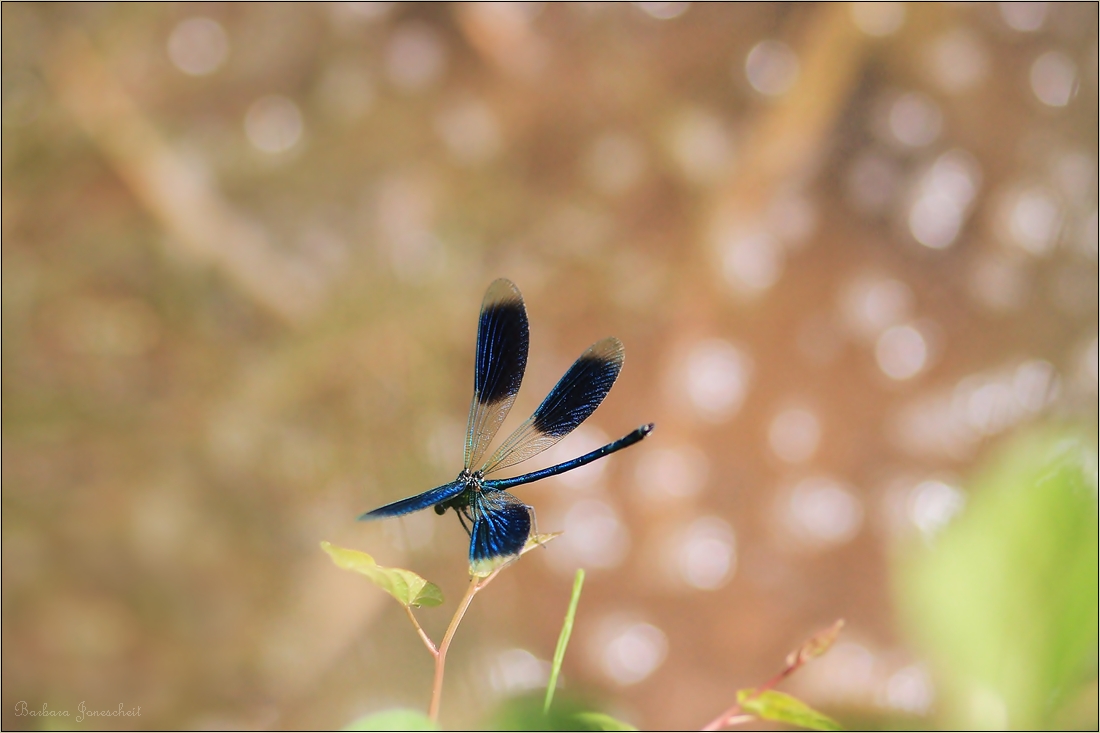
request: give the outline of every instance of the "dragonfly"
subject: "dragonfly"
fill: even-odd
[[[641,426],[621,438],[581,456],[550,467],[511,478],[486,478],[491,474],[523,462],[550,448],[571,433],[595,411],[616,381],[625,359],[624,345],[615,337],[602,338],[582,353],[535,410],[486,460],[484,456],[516,399],[526,367],[529,343],[529,327],[525,306],[518,288],[508,279],[497,279],[488,287],[481,306],[476,345],[474,391],[468,417],[463,467],[455,480],[419,494],[386,505],[359,516],[360,521],[394,517],[432,507],[439,516],[453,509],[470,538],[469,561],[473,573],[498,566],[520,554],[531,534],[533,509],[507,490],[570,471],[640,442],[655,429],[652,423]]]

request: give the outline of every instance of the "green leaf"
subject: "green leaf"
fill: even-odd
[[[553,660],[544,702],[543,714],[549,713],[567,646],[571,635],[578,604],[585,577],[585,571],[579,567],[576,572],[570,601],[557,644]]]
[[[489,729],[505,731],[567,731],[590,730],[633,730],[629,726],[608,716],[592,712],[599,707],[594,701],[572,697],[569,691],[563,690],[555,697],[555,703],[548,714],[543,713],[543,692],[523,694],[506,699],[489,719]]]
[[[359,718],[343,729],[347,731],[439,731],[439,727],[422,712],[408,709],[391,709]]]
[[[834,731],[841,730],[838,722],[815,710],[796,698],[781,692],[770,690],[758,693],[755,689],[738,690],[737,697],[743,711],[761,718],[794,725],[815,730]]]
[[[899,555],[898,605],[908,631],[935,670],[943,699],[938,707],[948,728],[1045,728],[1096,674],[1098,638],[1098,573],[1097,441],[1091,430],[1077,434],[1048,428],[1024,433],[1004,446],[970,484],[968,504],[960,516],[930,541]]]
[[[606,714],[597,712],[582,712],[572,715],[573,719],[579,724],[578,729],[592,731],[637,731],[637,728]]]
[[[415,573],[404,569],[379,566],[369,554],[354,550],[337,547],[327,542],[321,542],[321,547],[331,558],[338,567],[357,572],[367,577],[376,585],[390,594],[399,602],[407,606],[440,606],[443,602],[442,593],[438,586],[434,585]]]

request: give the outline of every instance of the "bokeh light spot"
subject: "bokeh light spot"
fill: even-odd
[[[891,35],[898,31],[904,23],[906,14],[904,2],[851,2],[849,6],[852,19],[860,31],[870,36],[877,37],[883,37]]]
[[[942,125],[942,114],[938,106],[930,98],[918,92],[912,92],[899,96],[890,107],[888,118],[889,129],[896,140],[909,147],[923,147],[935,141],[939,136]]]
[[[730,419],[739,409],[747,393],[751,371],[751,362],[745,354],[727,341],[720,339],[710,339],[696,345],[688,352],[684,376],[686,392],[697,414],[709,422],[720,423]]]
[[[443,140],[452,159],[461,165],[471,166],[480,164],[492,159],[500,152],[502,145],[502,137],[500,127],[496,117],[487,105],[477,100],[469,99],[453,105],[441,112],[436,120],[436,129]]]
[[[639,457],[635,472],[635,482],[644,498],[654,501],[692,497],[702,492],[709,477],[710,470],[707,455],[697,447],[690,445],[668,448],[656,448],[648,450]]]
[[[785,261],[784,251],[772,235],[764,229],[732,233],[724,237],[720,244],[722,271],[726,281],[736,293],[750,297],[759,295],[771,288],[778,280],[781,275]]]
[[[970,153],[960,150],[953,150],[940,155],[920,179],[916,188],[916,197],[909,211],[908,223],[911,234],[919,243],[932,249],[945,249],[955,242],[961,231],[980,186],[981,172],[977,162]]]
[[[505,694],[517,694],[544,687],[549,679],[550,663],[539,659],[529,651],[521,648],[514,648],[500,652],[489,662],[489,684],[496,690]]]
[[[790,494],[787,504],[787,517],[788,525],[802,541],[811,546],[832,546],[848,542],[857,534],[862,524],[864,512],[862,505],[849,488],[831,478],[813,477],[801,481]]]
[[[1000,211],[1004,227],[1011,242],[1027,253],[1037,256],[1043,256],[1049,253],[1056,243],[1063,224],[1063,211],[1053,192],[1043,186],[1036,186],[1017,191],[1006,199]]]
[[[1077,68],[1073,61],[1063,53],[1056,51],[1050,51],[1039,56],[1032,65],[1030,71],[1030,81],[1033,92],[1043,104],[1053,107],[1065,107],[1077,92]]]
[[[418,92],[435,84],[442,76],[445,70],[447,59],[447,53],[443,41],[437,31],[427,24],[417,21],[409,21],[394,30],[391,35],[386,49],[385,64],[387,77],[394,86],[406,92]]]
[[[942,481],[929,479],[920,483],[911,490],[908,503],[908,514],[911,522],[926,536],[931,537],[944,527],[965,506],[966,496],[956,488]]]
[[[862,275],[849,282],[842,291],[840,306],[845,323],[855,334],[865,339],[876,339],[885,329],[900,323],[909,316],[913,308],[914,296],[909,286],[899,280],[871,275]]]
[[[913,378],[925,368],[928,357],[928,345],[922,333],[911,325],[901,325],[889,328],[878,339],[875,346],[875,357],[881,371],[891,379],[901,381]]]
[[[690,108],[680,115],[673,125],[669,142],[672,156],[684,177],[693,183],[704,184],[717,182],[730,173],[733,155],[733,147],[730,134],[722,120],[714,114]]]
[[[796,82],[800,69],[797,55],[786,43],[773,40],[765,40],[753,47],[746,58],[744,70],[750,84],[756,91],[768,96],[780,96],[787,92]]]
[[[652,624],[641,622],[631,622],[618,618],[604,620],[597,642],[596,653],[603,673],[614,682],[622,686],[637,684],[651,675],[666,659],[669,641],[663,631]]]
[[[897,671],[888,678],[884,691],[884,702],[888,707],[915,715],[923,715],[930,709],[933,699],[933,686],[928,672],[922,665],[909,665]]]
[[[257,149],[263,152],[272,154],[284,152],[295,146],[301,137],[303,130],[303,122],[301,113],[297,105],[287,97],[272,95],[261,98],[252,104],[247,111],[244,123],[246,135],[250,143]]]
[[[694,521],[682,534],[676,552],[676,563],[680,578],[690,586],[702,590],[714,590],[724,585],[733,574],[736,562],[736,550],[734,533],[728,522],[718,517],[703,517]]]
[[[669,20],[682,16],[690,7],[692,2],[673,2],[632,2],[633,5],[643,11],[646,15],[659,20]]]
[[[1014,30],[1021,32],[1033,32],[1041,29],[1046,19],[1049,8],[1049,2],[1013,2],[1005,1],[997,3],[1002,18],[1007,25]]]
[[[988,53],[979,39],[969,30],[959,27],[946,32],[932,41],[925,53],[926,64],[934,80],[943,91],[954,94],[970,91],[984,80],[988,74],[990,63]]]
[[[585,499],[575,503],[566,513],[562,528],[564,532],[562,537],[550,547],[551,551],[548,556],[560,570],[570,573],[578,566],[607,569],[619,566],[625,559],[630,546],[630,540],[627,528],[614,508],[606,502],[598,499]]]
[[[196,76],[208,75],[218,69],[224,62],[228,54],[229,48],[228,38],[222,26],[212,19],[203,17],[193,17],[185,20],[176,25],[171,32],[167,45],[168,57],[178,69],[189,75]]]

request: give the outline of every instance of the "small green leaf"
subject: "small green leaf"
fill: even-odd
[[[582,712],[574,715],[572,718],[578,722],[580,730],[598,731],[637,731],[637,728],[606,714],[597,712]]]
[[[329,554],[334,563],[341,568],[357,572],[366,576],[376,585],[390,594],[399,602],[407,606],[440,606],[443,602],[442,593],[438,586],[434,585],[415,573],[404,569],[379,566],[369,554],[354,550],[337,547],[327,542],[321,542],[322,549]]]
[[[539,547],[560,536],[561,532],[540,534],[531,534],[522,550],[516,555],[496,557],[472,562],[470,566],[470,573],[472,577],[484,578],[490,575],[502,567],[512,562],[533,549]]]
[[[737,692],[738,701],[744,711],[761,718],[795,725],[815,730],[833,731],[842,730],[837,722],[810,707],[796,698],[781,692],[770,690],[758,693],[755,689],[744,689]]]
[[[578,604],[585,577],[585,570],[578,568],[575,575],[571,598],[559,637],[553,660],[544,702],[543,714],[548,714],[552,702],[564,656],[571,635]]]
[[[436,731],[441,730],[423,713],[415,710],[405,709],[392,709],[361,717],[344,728],[345,731]]]

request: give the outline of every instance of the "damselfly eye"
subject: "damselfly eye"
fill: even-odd
[[[444,515],[448,509],[444,505],[440,504],[434,505],[434,510],[437,515]]]

